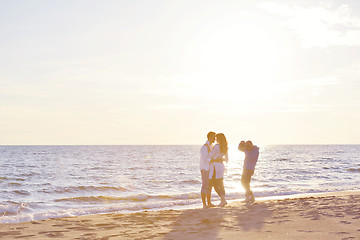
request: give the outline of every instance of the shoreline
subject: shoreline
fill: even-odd
[[[0,223],[0,238],[13,239],[134,239],[257,239],[271,238],[276,239],[360,239],[360,191],[340,191],[338,192],[316,193],[309,193],[258,198],[254,204],[246,204],[238,200],[229,201],[228,205],[223,208],[218,207],[209,209],[195,208],[176,210],[145,211],[133,213],[114,213],[78,216],[74,217],[58,218],[37,221],[14,223]]]
[[[45,216],[48,214],[46,212],[42,213],[35,213],[33,217],[18,215],[19,220],[17,221],[6,219],[11,216],[4,215],[0,216],[0,224],[17,223],[21,223],[35,221],[41,221],[53,219],[58,219],[72,217],[77,217],[98,215],[115,214],[122,214],[137,213],[146,211],[151,212],[156,212],[168,210],[174,210],[178,211],[203,208],[201,202],[200,195],[196,198],[192,198],[188,200],[192,203],[182,204],[178,204],[152,208],[134,207],[138,210],[131,210],[127,209],[123,210],[115,210],[113,207],[112,210],[106,211],[98,210],[96,211],[90,208],[84,210],[89,212],[85,213],[78,213],[85,209],[77,209],[75,208],[68,212],[61,212],[56,214],[50,213],[54,216]],[[335,192],[315,192],[293,193],[281,195],[259,196],[255,193],[256,199],[257,201],[270,200],[278,200],[292,198],[296,198],[310,196],[319,196],[331,194],[340,194],[350,192],[356,192],[359,190],[342,190]],[[230,203],[243,202],[245,198],[241,197],[231,197],[231,193],[226,202]],[[220,202],[220,198],[214,193],[212,197],[214,203]],[[144,204],[140,200],[139,204]]]

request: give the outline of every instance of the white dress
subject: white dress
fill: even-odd
[[[213,162],[209,164],[211,165],[210,166],[209,179],[212,179],[213,177],[216,179],[224,178],[225,167],[223,163],[221,162]],[[227,163],[228,159],[228,154],[221,153],[220,150],[220,145],[218,144],[216,144],[213,149],[210,153],[209,157],[212,159],[216,159],[223,158]]]

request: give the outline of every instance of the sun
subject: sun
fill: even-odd
[[[284,63],[281,62],[283,50],[281,45],[277,39],[276,32],[271,31],[267,25],[251,24],[233,25],[229,24],[225,27],[220,28],[216,31],[204,32],[202,34],[203,43],[198,51],[199,57],[198,56],[203,81],[198,77],[194,83],[210,91],[213,85],[219,84],[218,88],[219,92],[224,92],[224,98],[231,100],[241,100],[262,101],[273,93],[276,93],[276,82],[279,70]],[[212,95],[208,92],[204,91],[204,95]]]

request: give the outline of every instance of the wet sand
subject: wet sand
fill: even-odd
[[[142,239],[208,239],[212,240],[219,239],[338,239],[346,240],[353,239],[360,239],[360,191],[352,191],[348,192],[342,192],[319,194],[309,194],[298,196],[289,196],[283,199],[259,199],[253,204],[247,204],[237,201],[231,202],[224,208],[169,210],[119,214],[93,215],[18,223],[0,224],[0,239]]]

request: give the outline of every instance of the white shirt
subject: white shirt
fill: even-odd
[[[212,179],[214,174],[215,174],[215,179],[225,178],[224,177],[225,167],[223,163],[221,162],[214,162],[210,164],[209,175],[209,179]],[[228,159],[228,155],[227,153],[225,154],[220,152],[220,145],[218,144],[216,144],[211,152],[209,156],[210,159],[214,159],[223,158],[227,163]]]
[[[209,141],[206,141],[205,145],[202,146],[200,150],[200,171],[203,170],[209,171],[210,162],[211,158],[209,156],[212,149],[213,148]],[[209,150],[211,151],[208,151],[208,147],[209,147]],[[207,146],[205,146],[206,144]]]

